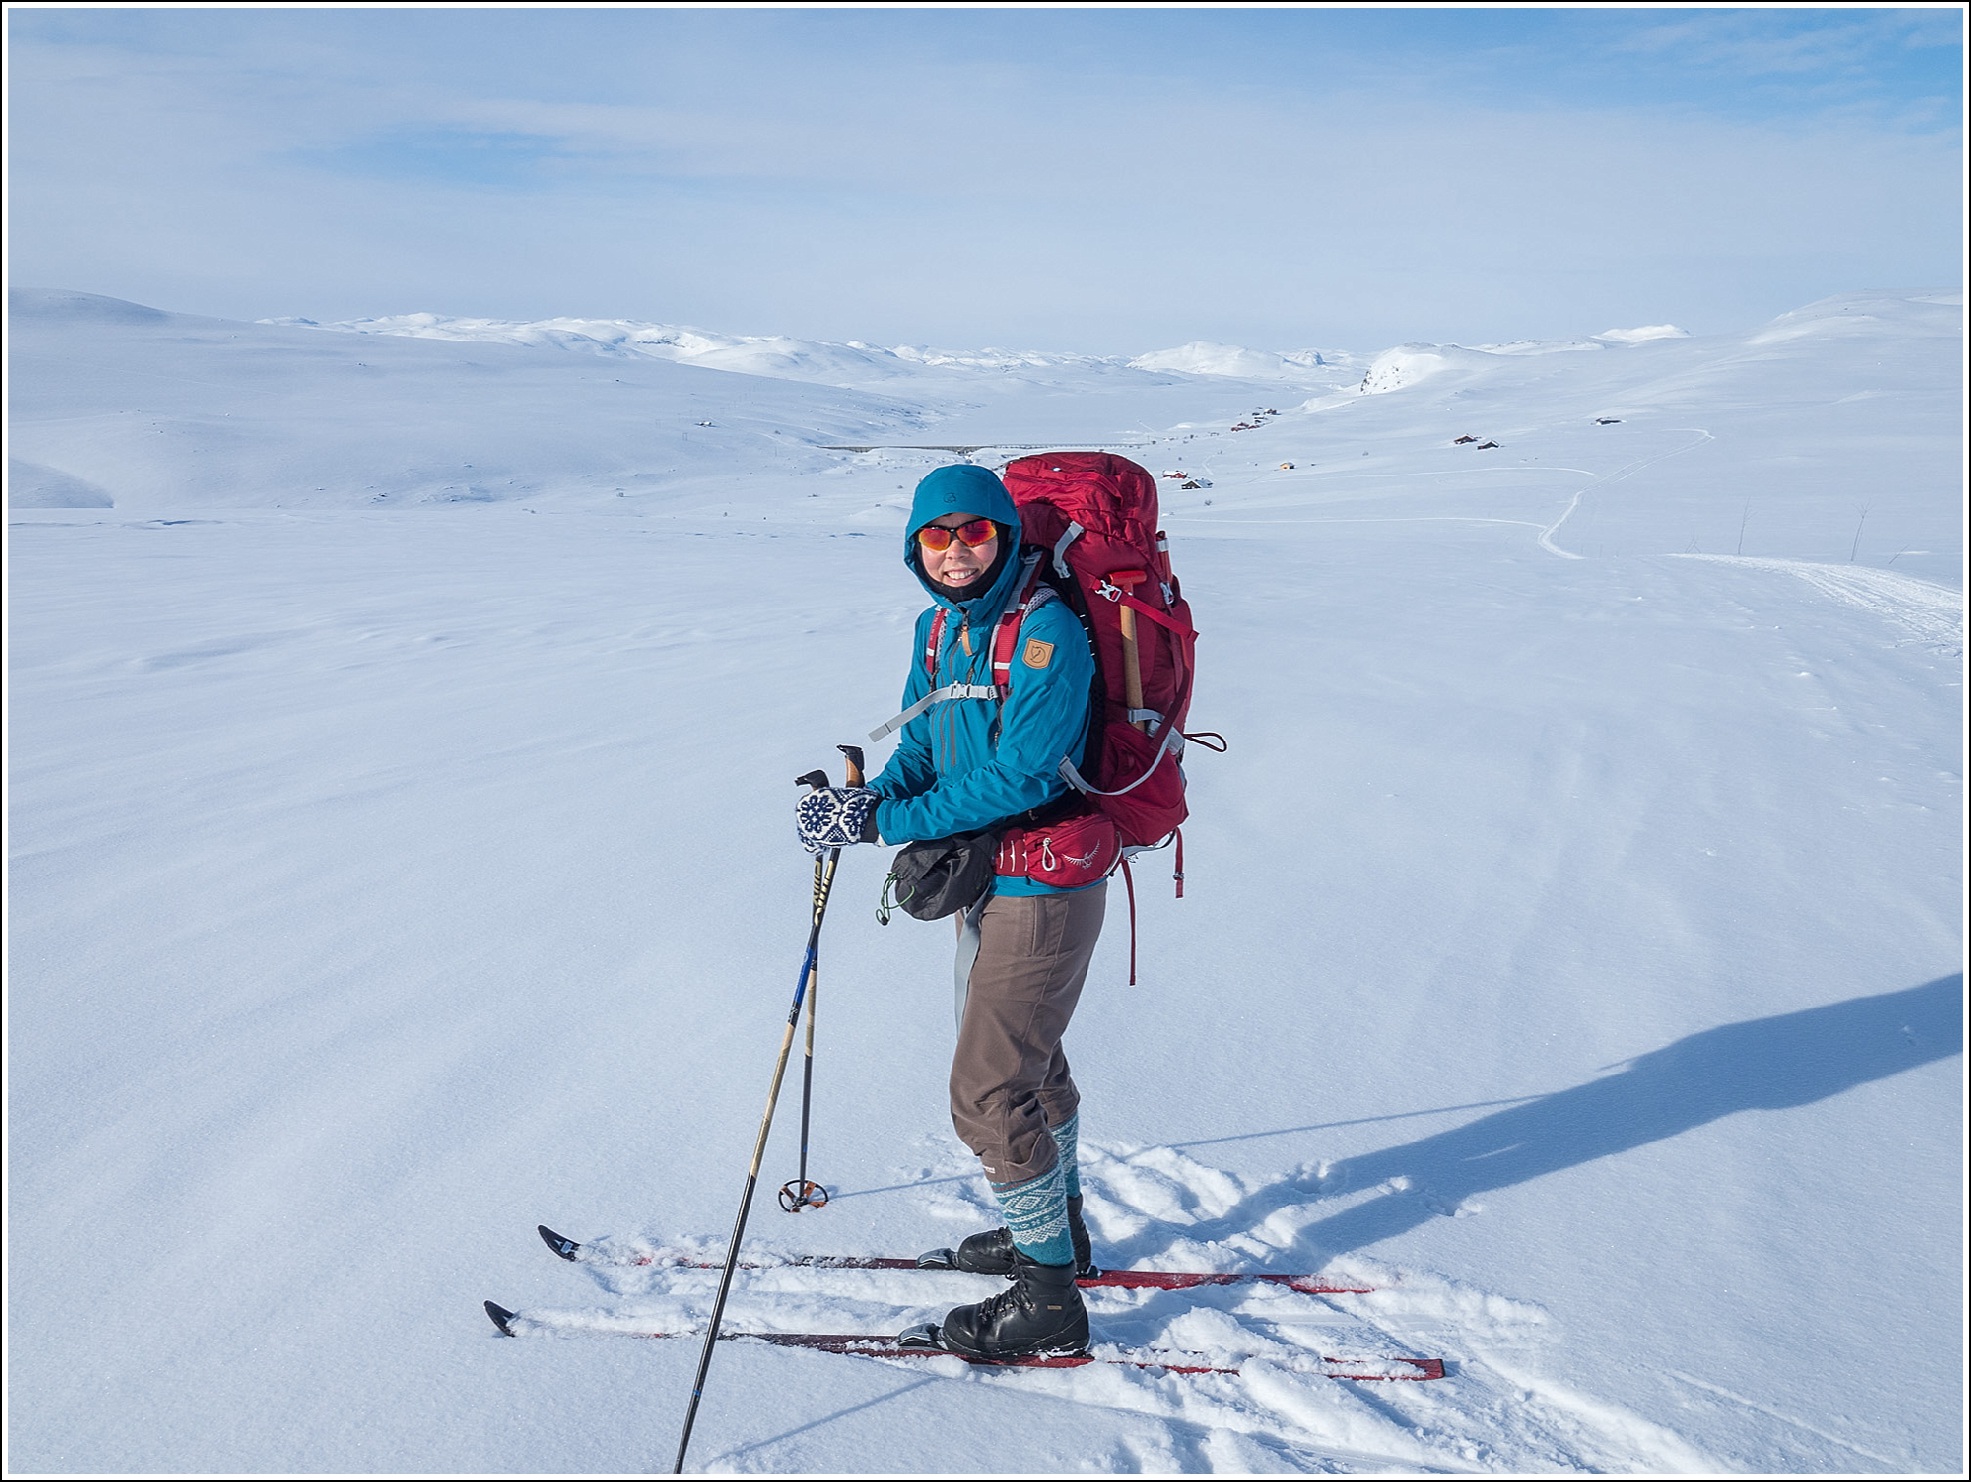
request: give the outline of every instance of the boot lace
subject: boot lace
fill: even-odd
[[[995,1323],[1012,1309],[1031,1311],[1031,1296],[1025,1280],[1018,1280],[1009,1286],[983,1300],[978,1306],[978,1320],[981,1328]]]

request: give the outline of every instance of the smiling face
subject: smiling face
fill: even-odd
[[[982,544],[973,547],[954,535],[944,550],[936,552],[919,541],[919,552],[925,573],[934,581],[951,588],[962,589],[974,583],[992,564],[999,551],[999,540],[996,532]],[[968,513],[954,513],[930,522],[933,527],[953,531],[982,518]]]

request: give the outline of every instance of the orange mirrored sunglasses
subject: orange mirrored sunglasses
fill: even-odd
[[[978,548],[997,537],[997,527],[991,519],[982,517],[953,528],[934,525],[922,526],[915,535],[923,549],[934,552],[942,552],[948,549],[954,536],[968,548]]]

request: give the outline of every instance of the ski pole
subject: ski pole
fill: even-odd
[[[809,976],[807,995],[807,1017],[804,1058],[798,1178],[783,1185],[778,1192],[778,1202],[784,1211],[793,1213],[809,1207],[820,1208],[828,1202],[829,1194],[824,1187],[808,1179],[807,1172],[810,1137],[814,1050],[818,997],[818,960]],[[816,889],[820,888],[822,861],[818,859]]]
[[[818,864],[814,887],[811,929],[751,1161],[686,1414],[673,1471],[681,1474],[733,1276],[778,1096],[791,1050],[796,1026],[816,972],[819,935],[840,851],[833,847]],[[862,784],[862,753],[858,747],[840,746],[847,760],[848,786]],[[795,780],[799,784],[818,790],[828,785],[827,773],[817,770]]]
[[[815,1034],[818,1009],[818,959],[808,980],[807,1010],[798,1177],[780,1189],[778,1197],[782,1208],[789,1213],[826,1206],[830,1196],[826,1188],[808,1178]],[[850,787],[861,783],[864,764],[863,753],[859,746],[839,746],[846,759]],[[821,860],[817,860],[817,891],[820,887]]]

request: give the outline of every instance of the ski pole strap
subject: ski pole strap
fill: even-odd
[[[871,742],[878,742],[910,722],[939,702],[955,699],[974,699],[999,700],[1002,695],[998,686],[971,684],[951,684],[933,691],[871,733],[869,737]]]

